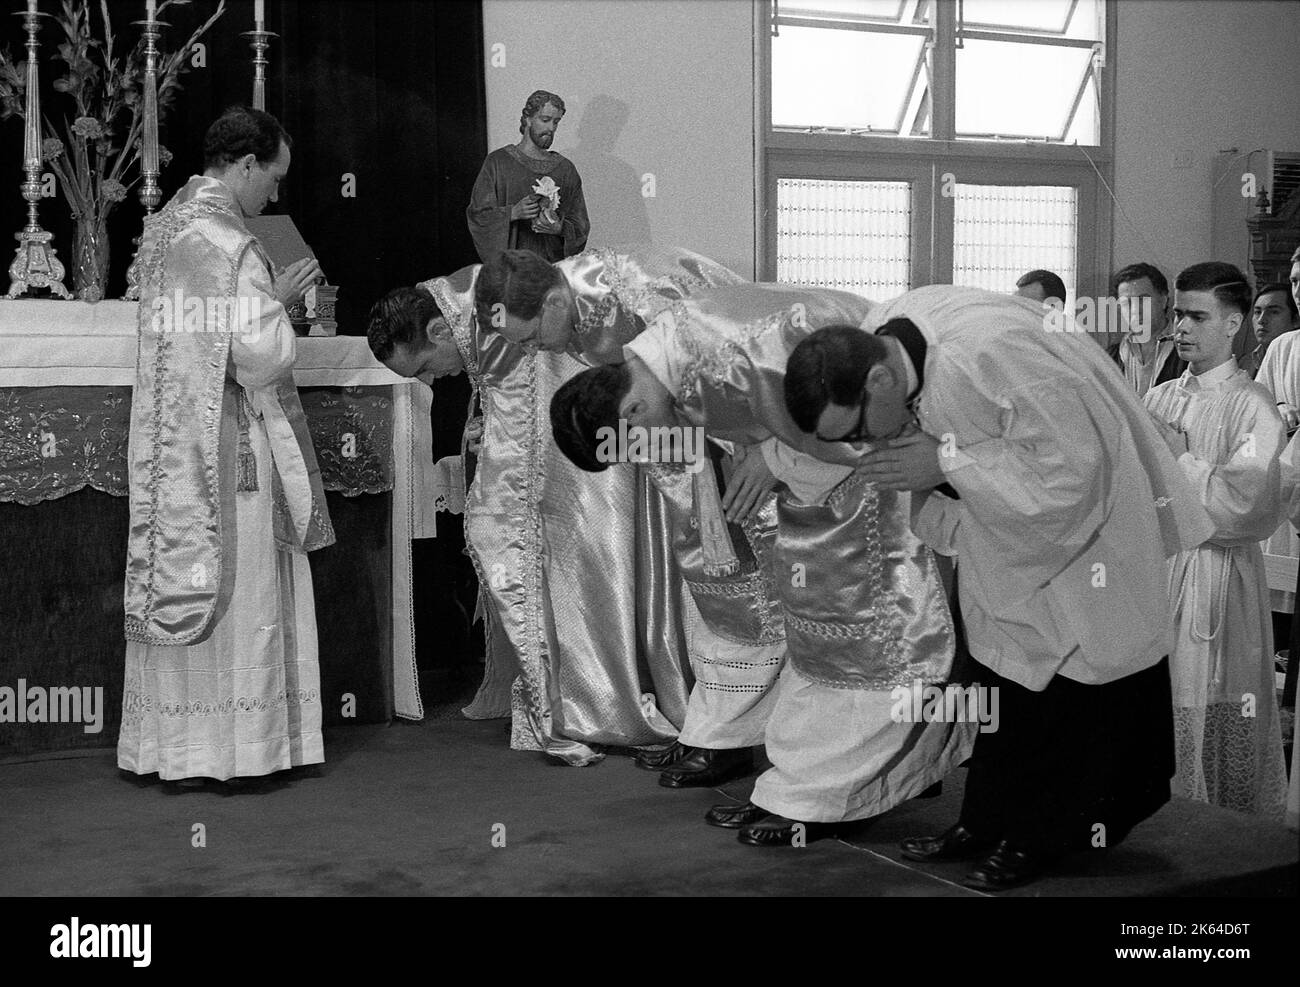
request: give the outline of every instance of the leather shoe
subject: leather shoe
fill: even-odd
[[[1018,849],[1005,840],[962,881],[966,886],[980,890],[997,891],[1004,890],[1031,882],[1039,876],[1047,862],[1047,858],[1041,854]]]
[[[771,815],[768,811],[757,806],[750,802],[740,804],[730,803],[714,806],[705,814],[705,821],[710,825],[723,828],[734,829],[739,829]]]
[[[738,835],[738,841],[747,845],[767,847],[773,846],[795,846],[797,839],[804,843],[834,835],[836,827],[832,824],[799,822],[773,813],[765,818],[742,827]]]
[[[904,839],[900,844],[902,856],[907,859],[920,862],[967,859],[977,856],[995,845],[995,841],[982,839],[974,835],[961,824],[957,823],[941,835],[928,837],[915,837]]]
[[[661,773],[659,780],[661,786],[672,788],[695,787],[711,787],[750,774],[753,769],[753,759],[751,750],[747,748],[724,750],[696,748],[674,766]]]
[[[636,767],[646,770],[661,771],[679,762],[693,752],[694,748],[686,746],[677,741],[673,741],[669,746],[660,749],[639,751],[636,755],[634,761]]]

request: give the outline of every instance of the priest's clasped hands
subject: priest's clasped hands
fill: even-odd
[[[941,450],[951,447],[919,430],[914,430],[878,444],[858,462],[857,471],[882,489],[900,491],[914,491],[929,490],[947,481],[946,475],[940,466]]]

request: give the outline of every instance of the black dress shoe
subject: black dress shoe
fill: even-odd
[[[661,771],[679,762],[696,749],[683,745],[679,741],[674,741],[669,745],[663,748],[638,752],[634,760],[636,767],[646,770]]]
[[[1039,877],[1050,858],[1041,854],[1018,849],[1005,840],[962,881],[966,886],[980,890],[995,891],[1005,890],[1028,883]]]
[[[738,829],[772,815],[768,811],[757,806],[750,802],[745,803],[729,803],[712,807],[705,815],[705,822],[711,825],[723,828]]]
[[[995,845],[995,841],[978,838],[959,823],[939,836],[906,838],[900,844],[902,856],[907,859],[920,862],[967,859],[977,856]]]
[[[809,842],[835,835],[837,827],[833,824],[821,823],[801,822],[773,814],[766,818],[742,827],[738,835],[738,841],[747,845],[767,847],[804,845]]]
[[[693,787],[711,787],[753,773],[753,753],[749,748],[718,750],[697,748],[675,765],[661,773],[659,780],[661,786],[672,788]]]

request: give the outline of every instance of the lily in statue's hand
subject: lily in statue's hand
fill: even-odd
[[[945,482],[946,477],[939,464],[940,441],[918,430],[880,444],[862,458],[857,469],[879,487],[886,490],[907,491],[929,490]]]
[[[313,258],[304,258],[289,265],[277,274],[275,281],[275,293],[277,298],[286,309],[301,300],[305,290],[323,276],[319,262]]]

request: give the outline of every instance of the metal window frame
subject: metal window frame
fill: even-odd
[[[1023,140],[985,140],[955,137],[956,49],[961,37],[1048,43],[1052,36],[996,31],[975,31],[960,26],[957,0],[934,0],[930,103],[932,137],[913,137],[774,128],[771,123],[771,39],[778,15],[774,0],[758,0],[754,5],[754,52],[755,273],[760,280],[774,279],[776,259],[776,179],[788,177],[830,178],[848,180],[906,180],[914,182],[912,284],[951,283],[952,268],[953,202],[940,194],[943,175],[953,174],[958,182],[979,184],[1072,185],[1078,189],[1078,295],[1106,293],[1113,248],[1113,205],[1105,186],[1113,186],[1116,10],[1114,0],[1103,0],[1104,43],[1061,38],[1073,47],[1101,47],[1084,76],[1069,115],[1071,119],[1089,81],[1099,89],[1100,144],[1083,146]],[[931,34],[931,27],[883,26],[908,28],[894,33]],[[857,21],[851,29],[880,30],[882,24]],[[827,19],[809,27],[849,27]],[[803,19],[781,17],[780,24]]]

